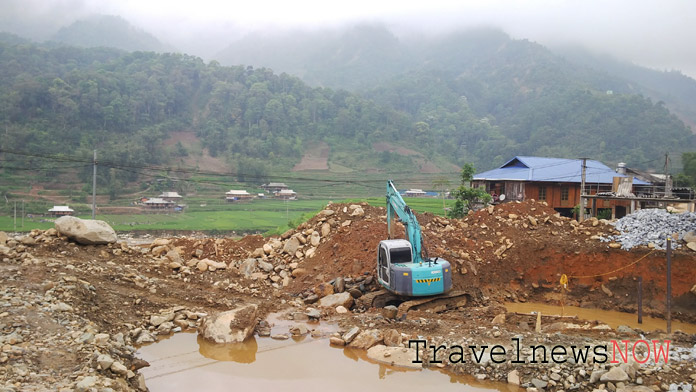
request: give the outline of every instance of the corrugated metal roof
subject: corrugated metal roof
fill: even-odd
[[[54,207],[48,210],[50,212],[73,212],[75,211],[68,206],[52,206]]]
[[[581,183],[582,160],[576,159],[548,158],[542,157],[517,156],[498,168],[474,175],[474,180],[501,180],[547,182],[562,182]],[[592,183],[613,184],[613,177],[628,177],[617,173],[612,169],[597,160],[586,160],[586,183]],[[637,185],[646,185],[650,183],[634,178],[633,183]]]

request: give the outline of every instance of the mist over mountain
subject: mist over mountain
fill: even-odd
[[[120,16],[106,15],[95,15],[76,21],[59,29],[50,40],[80,47],[109,47],[129,51],[153,51],[158,52],[173,51],[173,48],[164,44],[151,34],[134,26]]]

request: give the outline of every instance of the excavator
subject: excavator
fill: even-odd
[[[421,309],[436,311],[442,311],[466,305],[471,295],[460,291],[452,291],[452,270],[449,262],[441,257],[429,258],[423,244],[422,232],[415,214],[408,206],[394,185],[392,180],[388,180],[386,194],[388,239],[380,241],[377,251],[377,280],[384,289],[361,297],[359,302],[366,306],[382,307],[388,305],[398,305],[399,314],[405,317],[405,313],[409,310]],[[405,228],[407,239],[393,239],[394,218],[398,218]]]

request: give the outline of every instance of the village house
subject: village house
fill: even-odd
[[[163,192],[162,194],[157,197],[172,202],[178,202],[184,198],[176,192]]]
[[[149,199],[143,203],[144,206],[150,209],[168,209],[173,208],[177,205],[175,204],[177,203],[160,198],[151,198]]]
[[[52,208],[48,210],[48,211],[50,215],[55,217],[66,216],[71,216],[74,214],[74,210],[72,209],[68,206],[53,206]]]
[[[564,215],[571,216],[574,208],[580,204],[582,173],[582,159],[570,159],[518,156],[505,163],[501,167],[474,175],[472,183],[473,187],[483,187],[493,198],[494,203],[532,199],[543,201]],[[587,159],[585,167],[585,195],[610,194],[617,197],[610,199],[595,198],[592,202],[593,210],[602,209],[611,209],[612,216],[620,217],[626,215],[636,205],[627,198],[633,195],[637,187],[650,187],[648,182],[617,172],[600,162]],[[616,195],[622,189],[624,194]]]
[[[283,190],[287,190],[289,189],[288,185],[287,185],[283,183],[271,182],[267,184],[263,184],[262,187],[263,189],[270,193],[275,193]]]
[[[288,189],[284,189],[274,193],[274,197],[280,199],[290,200],[294,200],[296,198],[297,194],[292,190]]]
[[[426,192],[421,189],[410,189],[405,192],[405,196],[408,197],[424,197],[428,194]]]
[[[228,202],[232,202],[245,200],[249,200],[253,199],[254,196],[246,191],[247,190],[231,190],[225,193],[225,195]]]

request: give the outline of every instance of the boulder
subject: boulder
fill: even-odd
[[[350,347],[366,350],[374,346],[383,342],[383,337],[382,332],[376,329],[371,329],[360,332],[349,344]]]
[[[520,385],[520,379],[519,374],[517,370],[512,370],[514,371],[509,372],[507,376],[507,382],[510,384],[516,385]]]
[[[300,245],[299,241],[296,237],[292,237],[285,242],[283,249],[284,252],[290,255],[295,255]]]
[[[352,296],[347,292],[332,294],[324,297],[319,300],[319,306],[327,308],[335,308],[339,306],[343,306],[348,309],[352,306],[354,301]]]
[[[394,329],[389,329],[384,332],[383,339],[384,343],[386,346],[395,347],[399,347],[401,346],[402,338],[401,333]]]
[[[326,237],[330,232],[331,228],[330,224],[327,223],[323,223],[321,229],[321,237]]]
[[[629,380],[628,374],[618,366],[612,368],[607,372],[600,376],[600,382],[624,382]]]
[[[389,347],[382,345],[376,345],[367,350],[367,357],[379,363],[383,363],[388,365],[408,368],[413,369],[418,369],[422,368],[422,363],[414,363],[416,356],[416,352],[415,348]]]
[[[208,340],[218,343],[241,343],[253,334],[256,324],[256,320],[258,307],[254,304],[248,304],[232,310],[205,317],[201,322],[198,328],[199,335]]]
[[[271,254],[272,250],[273,252],[273,248],[270,244],[266,243],[268,244],[264,244],[262,250],[263,248],[264,253],[267,255]]]
[[[319,245],[320,244],[320,240],[321,238],[319,233],[315,231],[311,234],[310,239],[310,241],[311,245],[315,247]]]
[[[688,248],[693,251],[696,251],[696,242],[690,242],[686,244],[687,248]]]
[[[112,227],[105,222],[100,220],[85,220],[70,216],[63,216],[55,220],[55,227],[57,231],[69,238],[81,244],[87,245],[115,243],[118,240],[116,234]]]
[[[256,270],[258,263],[257,259],[253,258],[248,258],[242,263],[240,267],[240,271],[246,278],[250,278],[251,276]]]

